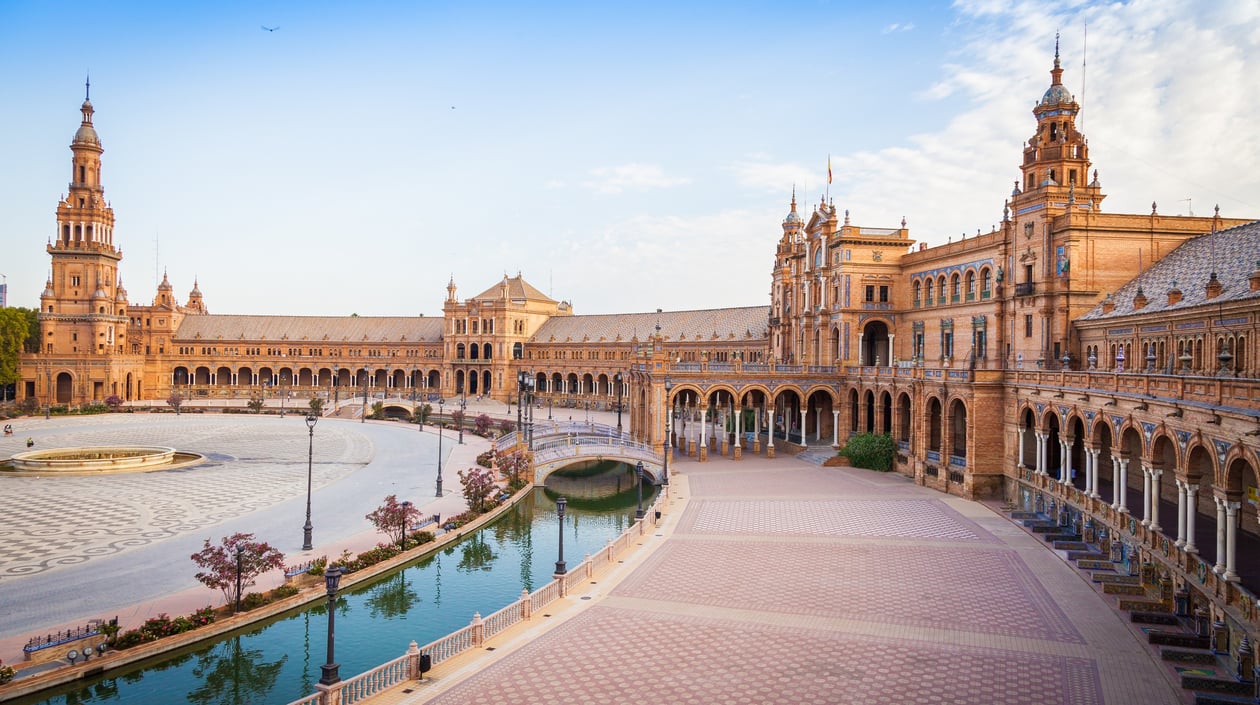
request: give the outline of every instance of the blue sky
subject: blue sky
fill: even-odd
[[[1133,0],[1115,3],[966,0],[954,3],[684,3],[316,2],[59,4],[0,2],[0,187],[7,196],[0,217],[0,272],[7,276],[10,305],[35,306],[49,268],[44,245],[55,228],[55,207],[69,180],[69,141],[78,125],[84,74],[90,70],[107,197],[116,211],[123,280],[133,303],[149,304],[164,270],[182,299],[197,278],[211,312],[313,315],[439,315],[450,276],[468,297],[515,273],[584,313],[765,305],[773,253],[794,184],[805,211],[823,194],[828,154],[836,177],[829,195],[859,225],[891,228],[907,217],[912,236],[935,245],[996,224],[1034,124],[1030,109],[1048,84],[1056,28],[1063,33],[1064,82],[1083,104],[1084,130],[1112,212],[1209,213],[1218,202],[1225,216],[1260,216],[1260,134],[1251,115],[1260,81],[1260,3]],[[1083,87],[1081,63],[1086,21],[1089,59]]]

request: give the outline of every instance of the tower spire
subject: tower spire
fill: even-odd
[[[1056,30],[1055,50],[1053,66],[1051,73],[1052,75],[1052,85],[1061,85],[1061,78],[1063,71],[1060,60],[1060,35]]]
[[[90,101],[90,73],[86,75],[85,86],[85,101]]]

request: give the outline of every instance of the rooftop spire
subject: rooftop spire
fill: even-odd
[[[1053,67],[1051,72],[1052,76],[1052,85],[1061,85],[1061,78],[1063,70],[1060,61],[1060,52],[1059,45],[1060,41],[1059,32],[1056,32],[1055,51]]]
[[[87,74],[85,82],[85,100],[90,102],[90,74]]]

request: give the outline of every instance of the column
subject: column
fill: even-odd
[[[1100,493],[1098,492],[1099,482],[1099,462],[1101,449],[1093,449],[1090,451],[1091,457],[1091,485],[1090,496],[1095,499],[1100,499]]]
[[[768,419],[768,432],[767,455],[768,458],[774,458],[775,456],[774,445],[775,421],[774,417],[775,411],[774,407],[770,407]]]
[[[1213,571],[1219,575],[1225,573],[1225,561],[1227,538],[1227,533],[1226,524],[1227,518],[1225,505],[1226,501],[1219,497],[1214,497],[1217,511],[1217,532],[1216,560]]]
[[[1069,438],[1060,440],[1061,449],[1061,461],[1060,480],[1062,484],[1069,486],[1073,484],[1074,474],[1074,470],[1072,466],[1072,457],[1071,453],[1072,445],[1072,440]]]
[[[839,410],[833,410],[833,447],[839,448],[838,433],[838,422]]]
[[[1092,477],[1093,455],[1093,451],[1087,446],[1083,446],[1083,458],[1084,466],[1083,470],[1085,479],[1084,495],[1091,496],[1093,475]]]
[[[815,439],[817,441],[821,440],[821,409],[818,410],[820,411],[816,414]]]
[[[807,411],[805,408],[801,408],[800,412],[801,416],[801,424],[800,428],[801,432],[801,445],[806,446],[806,421]]]
[[[1035,461],[1036,467],[1036,474],[1040,475],[1044,475],[1048,474],[1046,470],[1046,437],[1041,431],[1035,431],[1036,449],[1036,457]]]
[[[754,406],[754,436],[752,449],[753,453],[760,453],[760,430],[762,417],[765,411],[765,406],[764,401],[761,407]]]
[[[1175,544],[1178,548],[1182,548],[1185,543],[1185,539],[1186,519],[1185,515],[1187,495],[1186,486],[1180,479],[1174,478],[1177,494],[1178,502],[1177,507],[1177,535]]]
[[[1225,501],[1226,519],[1226,533],[1225,570],[1223,577],[1226,581],[1237,582],[1239,578],[1235,570],[1236,564],[1236,537],[1238,512],[1240,508],[1240,502]]]
[[[1186,533],[1184,549],[1187,553],[1197,553],[1198,551],[1195,541],[1195,524],[1197,512],[1197,495],[1199,490],[1199,486],[1187,481],[1185,485],[1187,506],[1185,515]]]
[[[1140,465],[1143,475],[1143,514],[1142,525],[1149,527],[1151,514],[1150,512],[1151,504],[1150,498],[1151,490],[1151,468],[1144,463]]]
[[[1127,470],[1129,458],[1118,458],[1119,474],[1119,479],[1116,485],[1116,497],[1118,505],[1117,510],[1120,514],[1128,513],[1127,502]]]
[[[698,459],[701,463],[707,460],[707,428],[708,424],[706,418],[707,406],[703,401],[699,407],[700,413],[700,441],[698,451]]]
[[[888,341],[887,360],[884,366],[892,366],[895,355],[894,354],[894,344],[895,334],[889,332],[888,337]]]
[[[1159,520],[1159,502],[1161,494],[1161,485],[1160,481],[1163,470],[1162,468],[1151,468],[1149,471],[1151,490],[1150,509],[1150,529],[1157,532],[1161,531]]]
[[[1025,447],[1024,449],[1026,428],[1021,425],[1017,427],[1018,462],[1018,467],[1022,469],[1025,465]]]
[[[742,459],[743,446],[742,439],[742,405],[734,409],[735,419],[734,427],[735,431],[735,441],[732,453],[735,460]]]
[[[864,366],[864,352],[863,343],[864,333],[859,333],[857,343],[858,358],[857,362],[858,366]]]

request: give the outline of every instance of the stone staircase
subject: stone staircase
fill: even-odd
[[[1198,633],[1193,619],[1175,615],[1173,601],[1161,599],[1158,586],[1143,585],[1140,576],[1128,574],[1096,545],[1085,542],[1068,527],[1061,526],[1051,517],[1039,512],[1011,511],[1010,518],[1030,533],[1041,538],[1089,577],[1103,595],[1114,596],[1116,608],[1127,613],[1132,625],[1146,635],[1147,642],[1176,677],[1187,694],[1186,701],[1201,705],[1256,705],[1256,685],[1250,681],[1242,681],[1232,672],[1229,661],[1212,649],[1210,636]]]
[[[836,456],[836,451],[829,445],[824,446],[809,446],[795,456],[795,458],[815,465],[822,466],[825,461]]]

